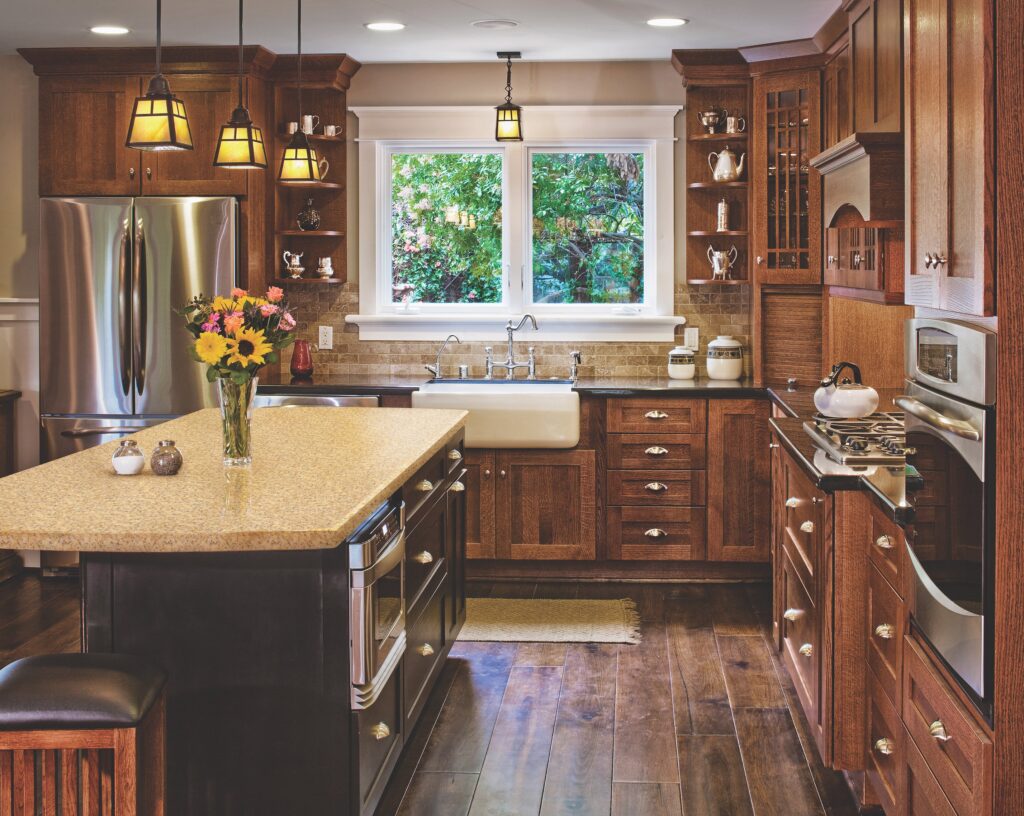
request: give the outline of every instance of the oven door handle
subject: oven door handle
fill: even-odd
[[[951,418],[944,415],[918,400],[906,395],[894,398],[894,404],[937,430],[948,433],[972,441],[981,441],[981,433],[967,421]]]
[[[371,565],[363,569],[353,569],[350,573],[351,587],[364,588],[372,586],[378,578],[388,573],[401,563],[405,559],[406,545],[405,531],[403,527],[396,534],[391,542]]]

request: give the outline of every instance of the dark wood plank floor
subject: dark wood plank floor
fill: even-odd
[[[378,811],[378,816],[725,816],[851,816],[857,811],[841,776],[821,767],[789,680],[769,645],[769,595],[762,585],[515,584],[471,584],[471,595],[501,597],[631,597],[642,616],[643,641],[640,645],[457,643]],[[0,585],[0,665],[29,654],[79,649],[79,599],[77,582],[41,581],[31,574]]]

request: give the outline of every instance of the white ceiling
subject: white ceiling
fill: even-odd
[[[499,0],[303,0],[304,52],[346,52],[362,62],[451,61],[490,60],[496,50],[521,50],[526,60],[667,59],[672,48],[724,48],[810,37],[838,5],[838,0]],[[153,42],[155,0],[0,0],[0,52],[11,53],[16,47],[144,45]],[[237,0],[164,0],[164,42],[172,44],[229,44],[237,40]],[[246,42],[261,44],[277,52],[295,51],[295,0],[247,0]],[[486,31],[470,27],[472,21],[487,18],[512,18],[521,24],[516,30]],[[90,25],[119,23],[133,30],[127,37],[101,37],[88,32]],[[675,29],[655,29],[645,25],[648,18],[668,16],[688,17],[691,24]],[[362,24],[377,20],[398,20],[408,27],[399,33],[374,33]]]

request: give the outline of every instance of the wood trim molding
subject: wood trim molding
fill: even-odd
[[[823,24],[819,30],[811,38],[819,50],[823,52],[833,52],[836,44],[844,37],[848,35],[849,17],[848,7],[852,4],[846,0],[833,13]]]
[[[303,84],[312,87],[328,87],[345,92],[350,86],[351,80],[362,64],[347,54],[303,54]],[[297,57],[293,54],[277,55],[270,73],[272,78],[276,83],[286,85],[295,78],[297,67]]]
[[[37,76],[152,74],[155,58],[155,49],[147,47],[127,48],[20,48],[17,52],[32,65]],[[237,70],[237,46],[170,46],[163,48],[163,66],[166,73],[215,74],[235,74]],[[244,64],[246,73],[265,78],[278,59],[274,53],[259,45],[244,47]]]

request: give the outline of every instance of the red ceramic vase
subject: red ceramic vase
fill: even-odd
[[[312,360],[310,342],[300,339],[295,341],[291,358],[290,371],[293,376],[299,378],[307,378],[312,376],[314,368]]]

